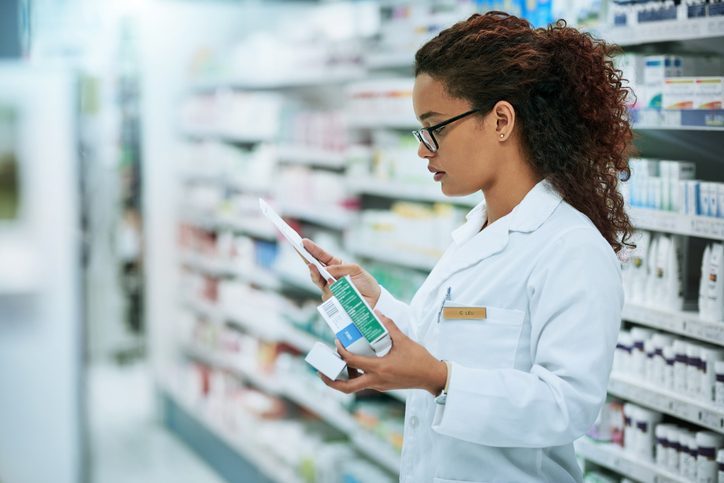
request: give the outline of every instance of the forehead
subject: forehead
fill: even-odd
[[[413,107],[418,118],[426,113],[431,112],[439,113],[443,115],[451,115],[463,109],[469,108],[469,103],[463,99],[452,97],[448,94],[443,83],[427,74],[422,73],[416,77],[413,89]]]

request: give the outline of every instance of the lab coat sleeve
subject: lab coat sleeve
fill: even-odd
[[[374,310],[377,310],[387,317],[393,320],[400,330],[410,338],[415,339],[415,333],[412,321],[412,310],[409,305],[397,299],[382,286],[380,286],[381,290],[380,296]]]
[[[446,404],[437,406],[432,430],[444,435],[479,444],[498,447],[549,447],[571,443],[591,428],[605,398],[621,317],[623,297],[619,262],[609,246],[589,230],[575,228],[560,235],[560,239],[542,251],[530,276],[527,287],[531,329],[531,351],[532,365],[529,371],[512,368],[487,369],[465,367],[453,361]]]

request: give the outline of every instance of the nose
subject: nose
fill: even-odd
[[[435,153],[429,150],[424,143],[420,142],[418,144],[418,148],[417,153],[419,157],[424,159],[428,159],[432,158],[435,154]]]

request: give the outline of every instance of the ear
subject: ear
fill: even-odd
[[[501,142],[506,141],[512,134],[515,125],[516,117],[516,113],[514,107],[507,101],[499,101],[494,105],[492,112],[494,117],[496,132],[496,138]]]

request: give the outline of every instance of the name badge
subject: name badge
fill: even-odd
[[[443,315],[444,319],[473,320],[481,320],[486,319],[487,314],[486,307],[443,307]]]

